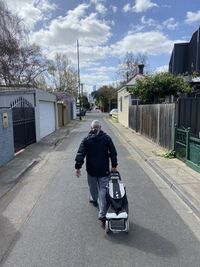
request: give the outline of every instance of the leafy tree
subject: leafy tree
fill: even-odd
[[[157,103],[164,99],[166,96],[173,95],[177,96],[178,93],[189,92],[191,91],[191,87],[189,85],[184,79],[183,77],[179,76],[174,76],[173,74],[166,72],[162,72],[164,73],[159,73],[154,75],[148,76],[147,76],[143,79],[139,79],[136,81],[136,85],[127,90],[135,96],[141,99],[145,103]]]
[[[84,109],[89,109],[90,108],[90,104],[88,100],[87,96],[83,95],[81,97],[81,101],[82,107],[86,108]]]
[[[113,100],[117,101],[117,89],[111,86],[107,86],[105,85],[101,87],[96,91],[92,92],[92,96],[95,98],[96,102],[96,104],[100,107],[102,111],[107,111],[111,109],[111,103]]]

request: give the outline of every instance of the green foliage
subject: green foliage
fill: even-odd
[[[90,107],[90,106],[87,96],[83,95],[81,97],[81,101],[82,105],[85,109],[89,109]]]
[[[172,150],[170,151],[165,154],[164,155],[165,158],[171,159],[176,157],[176,151]]]
[[[166,72],[162,72],[164,73],[159,73],[154,75],[148,76],[147,76],[143,79],[138,79],[135,86],[129,89],[130,94],[131,93],[142,100],[146,103],[157,103],[161,100],[162,100],[167,96],[171,95],[175,95],[175,96],[179,93],[185,92],[189,92],[192,90],[191,89],[188,83],[180,76],[175,76],[170,73]]]
[[[103,110],[101,111],[106,111],[110,110],[110,107],[112,100],[116,100],[117,102],[117,89],[111,86],[107,86],[105,85],[101,87],[96,91],[92,92],[92,96],[94,97],[96,101],[96,105],[100,107]]]
[[[199,73],[197,72],[193,72],[191,76],[194,78],[197,77],[199,77]]]

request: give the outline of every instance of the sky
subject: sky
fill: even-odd
[[[122,61],[128,51],[136,55],[139,53],[147,55],[147,63],[146,70],[151,73],[167,70],[174,43],[190,41],[192,35],[198,28],[200,24],[200,0],[88,0],[79,1],[75,0],[6,0],[5,2],[10,10],[18,14],[30,31],[30,42],[40,45],[47,57],[52,60],[56,52],[65,53],[72,63],[75,68],[77,68],[77,39],[79,43],[80,80],[83,85],[84,91],[92,91],[95,87],[97,90],[100,86],[111,84],[116,82],[118,78],[117,71],[120,61]]]

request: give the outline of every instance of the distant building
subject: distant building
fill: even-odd
[[[180,75],[178,74],[185,75],[190,75],[195,72],[199,73],[200,75],[200,26],[197,31],[194,32],[190,41],[191,42],[183,43],[178,43],[174,44],[174,47],[171,56],[169,64],[169,72],[175,75]]]
[[[129,127],[129,106],[139,104],[140,100],[130,93],[128,89],[133,87],[138,79],[144,79],[145,75],[143,73],[144,66],[145,65],[141,64],[137,67],[139,68],[139,72],[137,73],[126,82],[123,86],[119,88],[118,93],[118,121],[123,125],[126,127]]]

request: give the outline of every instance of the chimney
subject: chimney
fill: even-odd
[[[139,70],[139,74],[142,74],[143,76],[144,64],[139,64],[138,66]]]
[[[129,74],[127,70],[126,75],[127,83],[129,79]]]

